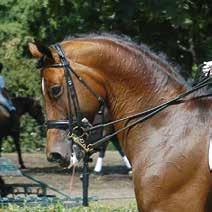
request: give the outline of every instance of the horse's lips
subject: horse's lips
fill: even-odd
[[[70,160],[66,159],[64,159],[64,160],[59,162],[59,164],[61,167],[66,168],[70,166]]]
[[[71,168],[73,166],[77,166],[81,158],[79,160],[78,156],[79,158],[79,153],[80,149],[81,148],[77,147],[77,145],[73,145],[72,149],[71,147],[72,150],[70,156],[68,155],[66,155],[65,159],[64,157],[62,161],[59,161],[59,165],[62,167],[67,168]],[[69,142],[68,140],[67,143],[71,144],[70,140]]]
[[[79,162],[79,160],[77,158],[75,153],[73,153],[72,156],[71,155],[69,159],[67,158],[62,161],[59,162],[59,165],[64,168],[72,168],[73,166],[77,166]]]

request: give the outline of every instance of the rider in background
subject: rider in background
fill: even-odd
[[[5,81],[3,76],[1,74],[0,76],[0,104],[2,104],[10,113],[14,113],[16,112],[16,108],[14,106],[12,102],[9,98],[5,91]],[[0,74],[3,68],[3,64],[1,62],[0,65]]]

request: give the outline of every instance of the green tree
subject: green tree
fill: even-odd
[[[62,40],[64,37],[78,33],[103,32],[110,32],[127,35],[137,42],[143,42],[157,51],[165,52],[171,60],[182,66],[182,72],[185,77],[195,76],[196,67],[204,61],[210,60],[212,56],[212,2],[208,0],[179,0],[175,1],[161,0],[56,0],[36,0],[32,1],[26,0],[0,0],[0,61],[4,63],[5,67],[3,72],[6,78],[6,84],[12,95],[16,96],[23,95],[40,97],[40,80],[38,70],[36,70],[34,62],[30,57],[27,51],[27,42],[34,39],[40,40],[48,45]],[[24,121],[24,130],[28,132],[29,125]],[[26,119],[31,122],[32,126],[37,125],[28,118]],[[25,133],[26,139],[30,136]]]

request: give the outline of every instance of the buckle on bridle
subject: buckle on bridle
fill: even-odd
[[[71,139],[73,142],[74,143],[81,147],[86,153],[93,151],[93,149],[90,144],[87,144],[86,141],[88,139],[89,135],[85,130],[86,129],[80,126],[75,126],[72,131],[68,135],[68,139]]]

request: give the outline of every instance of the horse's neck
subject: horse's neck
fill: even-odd
[[[173,71],[171,67],[156,56],[152,55],[144,51],[137,50],[130,46],[124,46],[121,44],[111,43],[111,40],[108,44],[103,42],[97,50],[98,54],[95,54],[96,68],[102,72],[105,79],[105,87],[107,91],[107,96],[111,112],[115,119],[137,112],[139,112],[162,103],[176,96],[186,90],[187,87],[181,77],[177,73]]]
[[[169,70],[170,69],[164,62],[164,64],[155,56],[141,50],[141,51],[129,45],[106,39],[92,39],[88,40],[77,40],[65,43],[63,43],[69,58],[73,61],[86,67],[91,67],[98,71],[98,74],[102,75],[104,82],[104,86],[106,89],[108,101],[112,116],[115,118],[121,117],[133,113],[138,112],[163,102],[180,93],[184,90],[186,90],[185,85],[179,82],[178,77]],[[86,71],[88,75],[92,75],[92,71]]]

